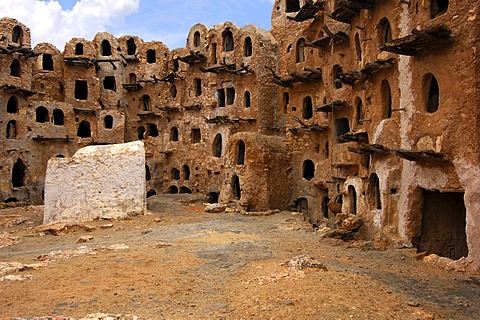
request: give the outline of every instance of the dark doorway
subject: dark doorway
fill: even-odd
[[[148,191],[147,194],[147,198],[154,196],[157,194],[156,190],[152,189]]]
[[[18,101],[16,97],[12,96],[13,97],[10,97],[7,103],[7,113],[11,113],[13,114],[18,112]]]
[[[178,194],[179,191],[177,186],[170,186],[168,192],[171,194]]]
[[[146,53],[147,57],[147,63],[151,64],[156,62],[156,51],[152,49],[148,49]]]
[[[180,171],[178,169],[174,168],[173,168],[171,172],[172,178],[172,179],[176,180],[180,180]]]
[[[81,43],[77,43],[75,46],[75,55],[83,55],[84,53],[84,45]]]
[[[314,178],[315,174],[315,166],[312,160],[305,160],[303,163],[303,178],[307,180],[310,180]]]
[[[356,191],[354,187],[350,185],[348,188],[348,194],[350,202],[350,214],[356,215],[357,213],[357,195]]]
[[[21,43],[23,39],[23,31],[21,27],[19,26],[15,26],[12,31],[12,42],[17,43]]]
[[[380,183],[377,174],[373,173],[370,177],[369,179],[368,188],[368,201],[371,208],[378,209],[382,209],[381,199],[380,188]]]
[[[245,143],[241,140],[240,140],[237,145],[237,165],[243,165],[245,161]]]
[[[103,40],[101,44],[101,55],[104,56],[111,56],[112,54],[111,46],[109,41],[107,40]]]
[[[190,178],[190,169],[186,164],[185,166],[184,164],[183,169],[184,180],[189,180]]]
[[[64,114],[62,110],[60,109],[54,109],[53,112],[53,121],[54,125],[64,125]]]
[[[127,40],[127,54],[130,55],[134,55],[136,52],[136,47],[135,40],[132,38],[131,38]]]
[[[10,67],[10,75],[16,77],[20,77],[21,71],[20,62],[18,60],[14,59],[11,64]]]
[[[217,192],[211,192],[207,194],[208,199],[208,203],[218,203],[219,199],[219,193]]]
[[[231,87],[229,88],[227,88],[226,91],[227,98],[225,99],[227,100],[226,103],[228,105],[232,105],[234,103],[235,99],[235,88]]]
[[[244,107],[246,108],[250,108],[251,106],[251,95],[249,91],[245,91],[244,96]]]
[[[252,41],[250,37],[246,37],[245,39],[244,48],[244,53],[245,57],[248,57],[252,56],[253,51],[252,46]]]
[[[312,98],[309,96],[308,96],[304,99],[303,104],[303,118],[307,120],[312,118],[313,116],[313,107]]]
[[[54,65],[52,56],[53,55],[44,53],[42,56],[42,69],[46,71],[53,71],[54,69]]]
[[[232,32],[227,30],[223,34],[223,41],[224,51],[228,52],[229,51],[233,51],[234,49],[234,41]]]
[[[217,99],[218,107],[225,107],[225,90],[223,89],[218,89],[217,92]]]
[[[13,167],[12,172],[12,186],[16,188],[24,186],[25,179],[26,167],[21,159],[17,159],[17,160]]]
[[[45,107],[41,106],[36,109],[36,122],[39,123],[45,123],[49,121],[49,116],[48,111]]]
[[[194,39],[193,43],[194,47],[199,47],[201,43],[200,34],[199,30],[198,32],[197,30],[194,34]]]
[[[90,124],[88,121],[84,120],[78,126],[77,136],[83,138],[87,138],[91,137],[91,133]]]
[[[191,131],[191,138],[192,144],[199,143],[201,142],[201,132],[199,128],[193,128]]]
[[[146,181],[150,181],[151,179],[151,174],[150,169],[148,165],[146,165],[145,168],[146,175],[145,178],[146,176]]]
[[[389,83],[386,79],[382,81],[381,86],[382,108],[383,106],[383,119],[390,118],[391,118],[392,114],[392,101],[391,88]]]
[[[234,199],[239,200],[240,200],[241,196],[241,189],[239,177],[236,175],[234,175],[232,183],[232,191]]]
[[[11,120],[7,123],[6,138],[9,139],[14,139],[17,137],[17,133],[16,122],[15,120]]]
[[[423,190],[423,210],[421,233],[418,239],[414,243],[420,253],[425,251],[429,254],[433,253],[438,255],[456,260],[469,254],[466,239],[466,209],[464,203],[464,193],[443,193]]]
[[[344,139],[341,137],[345,134],[349,132],[350,132],[349,122],[348,118],[341,118],[335,120],[335,129],[337,141],[338,143],[349,142]]]
[[[113,117],[111,115],[107,115],[106,117],[105,115],[104,122],[104,127],[107,129],[112,129],[113,127]]]
[[[109,90],[116,91],[116,81],[114,76],[107,76],[104,78],[103,85],[103,86],[105,90]]]
[[[220,133],[215,136],[213,144],[213,155],[216,157],[221,157],[222,153],[222,136]]]
[[[188,187],[182,186],[180,189],[179,193],[184,194],[192,194],[192,192]]]
[[[322,209],[323,217],[327,218],[328,220],[329,216],[329,210],[328,205],[330,201],[331,200],[327,197],[323,197],[322,200]]]
[[[179,139],[179,132],[177,127],[172,127],[170,133],[170,140],[173,141],[178,141]]]
[[[426,77],[426,85],[428,90],[427,99],[427,112],[432,113],[437,111],[439,106],[439,97],[440,95],[438,82],[433,74],[428,74]]]
[[[149,95],[143,95],[141,98],[141,109],[144,111],[149,111],[151,110],[150,97]]]
[[[148,128],[148,132],[149,136],[154,137],[158,137],[159,135],[159,133],[158,128],[156,124],[147,124]]]
[[[142,126],[138,128],[137,134],[138,140],[142,140],[146,137],[145,136],[146,129]]]
[[[298,0],[286,0],[286,11],[287,13],[296,12],[300,10],[300,1]]]
[[[309,210],[308,209],[308,200],[305,198],[301,198],[296,201],[296,207],[295,205],[297,212],[298,212],[302,213],[306,218],[308,215]]]
[[[202,92],[202,86],[201,79],[198,79],[198,78],[194,80],[195,86],[195,95],[197,96],[201,96]]]
[[[431,18],[434,18],[444,13],[448,10],[449,2],[449,0],[433,0],[430,5],[431,13]]]
[[[83,80],[76,80],[75,85],[75,98],[81,100],[87,100],[88,98],[88,85],[87,81]]]

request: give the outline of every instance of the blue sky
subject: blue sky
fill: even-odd
[[[270,20],[273,0],[186,0],[182,1],[176,0],[0,0],[0,15],[16,18],[31,28],[33,45],[42,42],[51,42],[62,52],[65,43],[73,37],[81,37],[91,40],[97,31],[107,31],[119,36],[126,34],[137,35],[146,41],[157,40],[163,41],[170,49],[185,46],[187,34],[191,26],[199,22],[211,27],[220,22],[231,21],[240,26],[248,24],[255,24],[265,29],[270,30]]]

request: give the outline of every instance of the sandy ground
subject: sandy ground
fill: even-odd
[[[205,214],[203,204],[185,195],[152,197],[149,201],[150,214],[121,221],[92,221],[84,224],[96,230],[71,230],[63,235],[53,235],[36,228],[42,220],[42,206],[0,210],[0,234],[6,232],[19,243],[0,249],[0,262],[19,262],[23,264],[41,264],[33,269],[5,273],[11,276],[26,276],[24,281],[0,281],[0,318],[51,316],[81,317],[98,312],[135,315],[143,319],[480,319],[480,281],[475,275],[445,271],[415,259],[415,252],[411,249],[391,249],[380,251],[355,249],[340,240],[322,239],[302,217],[285,212],[269,216],[244,216],[232,213]],[[308,255],[327,268],[294,268],[282,263],[301,255]],[[77,243],[80,237],[93,237],[89,242]]]

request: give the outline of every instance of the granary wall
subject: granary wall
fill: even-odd
[[[0,201],[41,203],[46,165],[49,158],[71,155],[82,146],[144,140],[146,149],[146,167],[147,193],[200,193],[208,195],[210,200],[228,203],[240,210],[291,209],[301,211],[312,224],[319,225],[341,213],[357,215],[363,219],[362,235],[369,237],[382,234],[422,250],[457,259],[466,255],[472,261],[480,261],[478,217],[479,141],[478,128],[478,5],[474,0],[462,1],[433,0],[429,1],[339,1],[275,0],[272,11],[272,28],[269,32],[252,25],[239,27],[229,21],[210,27],[198,23],[189,30],[185,47],[171,50],[159,41],[146,42],[135,36],[116,37],[104,32],[98,33],[92,41],[74,37],[61,52],[45,42],[31,49],[29,28],[13,19],[0,19],[0,117],[2,153],[0,157]]]

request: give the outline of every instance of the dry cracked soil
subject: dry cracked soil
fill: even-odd
[[[72,228],[57,236],[38,228],[42,218],[42,206],[0,210],[0,232],[16,240],[13,245],[0,248],[0,262],[18,262],[22,264],[34,264],[34,268],[0,273],[0,319],[48,316],[80,318],[98,312],[136,316],[140,319],[473,319],[480,319],[480,282],[476,275],[443,270],[415,259],[415,252],[411,249],[390,249],[379,251],[355,249],[340,240],[322,239],[302,217],[286,212],[268,216],[245,216],[233,213],[206,213],[200,199],[187,195],[163,195],[149,198],[149,214],[118,221],[95,220],[84,224],[91,228]],[[309,256],[325,267],[292,267],[285,263],[298,256]],[[7,276],[23,276],[24,281],[14,281]],[[81,237],[85,243],[77,243]]]

